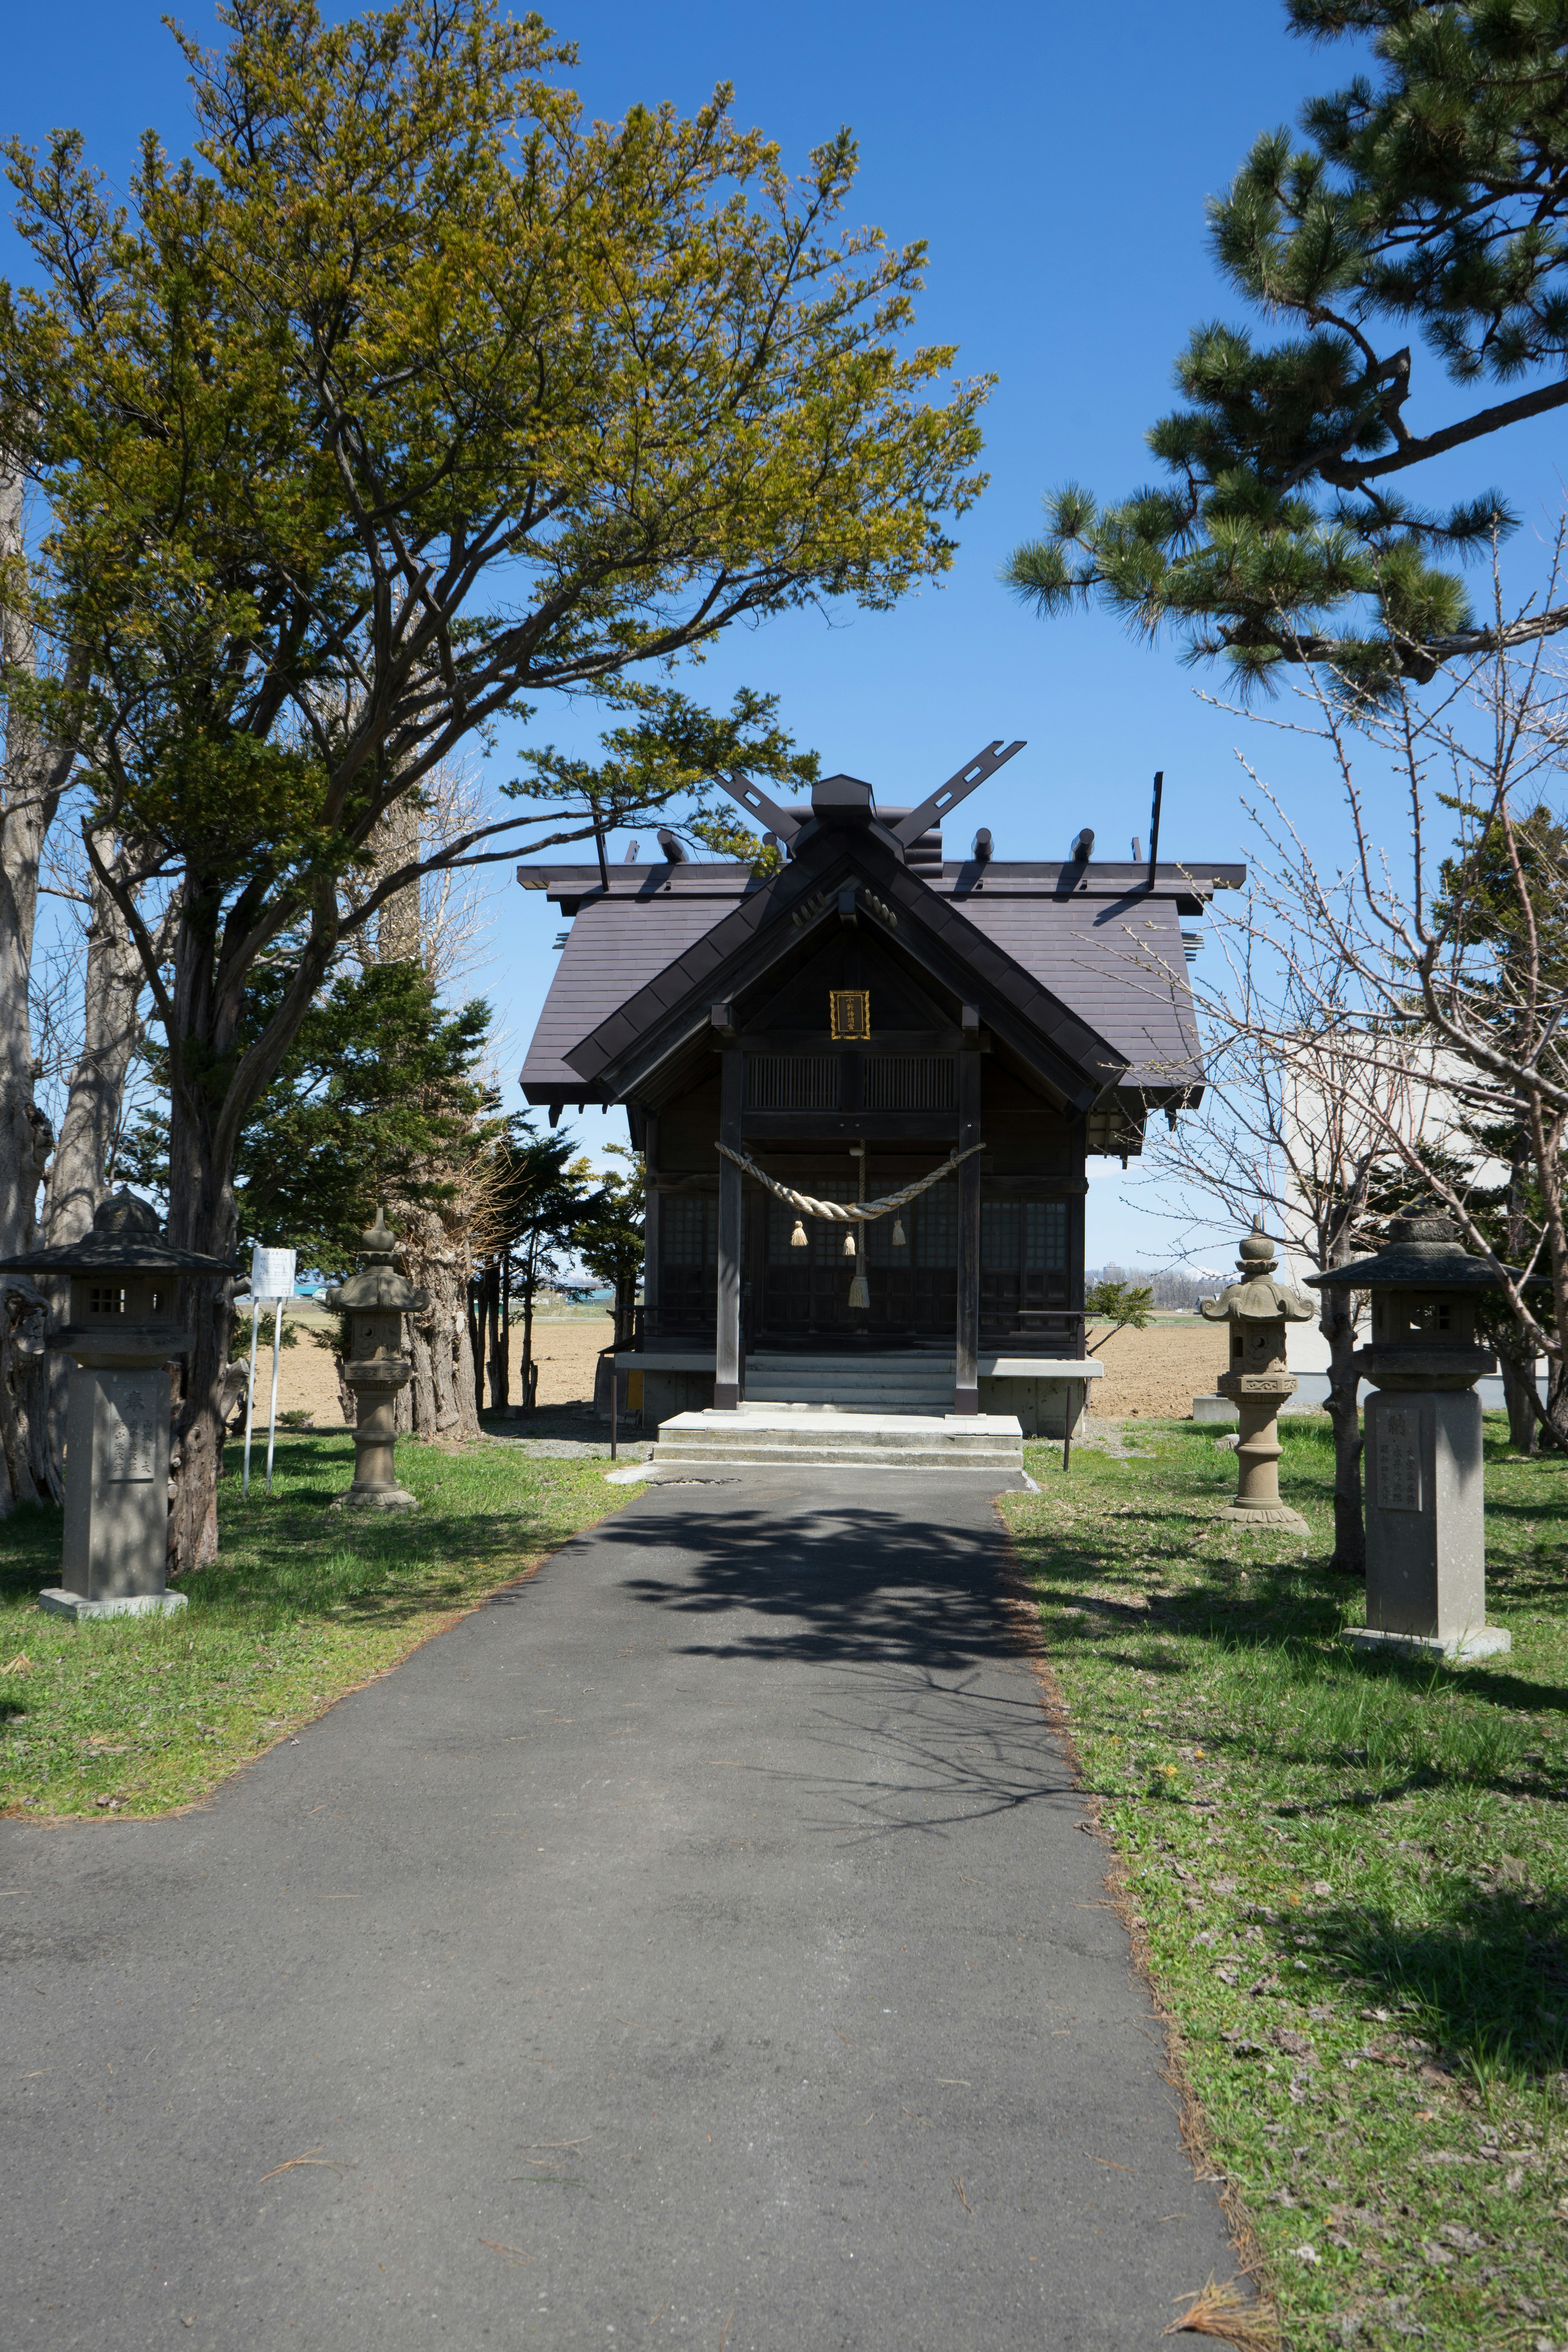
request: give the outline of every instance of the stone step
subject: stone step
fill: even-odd
[[[781,1464],[795,1466],[934,1467],[1014,1471],[1022,1469],[1022,1437],[1016,1416],[971,1416],[748,1406],[737,1413],[700,1411],[673,1417],[660,1425],[654,1465],[678,1466],[699,1463]]]
[[[841,1397],[851,1397],[873,1412],[881,1400],[929,1400],[934,1410],[952,1406],[952,1378],[942,1381],[783,1381],[760,1379],[749,1365],[745,1369],[745,1401],[750,1404],[833,1404]]]
[[[995,1470],[1003,1475],[1023,1469],[1023,1447],[959,1451],[929,1446],[775,1446],[758,1440],[756,1444],[734,1451],[721,1451],[713,1446],[680,1454],[661,1444],[654,1455],[654,1470],[761,1470],[774,1465],[782,1470]]]
[[[765,1357],[749,1353],[747,1366],[768,1377],[878,1379],[882,1378],[912,1378],[952,1381],[954,1366],[933,1358],[824,1359]]]

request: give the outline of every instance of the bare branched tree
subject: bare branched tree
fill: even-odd
[[[1219,1222],[1245,1226],[1260,1207],[1296,1259],[1315,1273],[1342,1265],[1381,1239],[1389,1192],[1399,1188],[1386,1129],[1426,1134],[1441,1117],[1441,1099],[1402,1055],[1388,1065],[1362,1055],[1344,1020],[1324,1023],[1319,1009],[1342,992],[1344,976],[1322,967],[1333,955],[1307,934],[1298,942],[1296,965],[1280,955],[1252,899],[1215,917],[1220,977],[1196,992],[1208,1041],[1207,1091],[1201,1108],[1187,1112],[1148,1150],[1145,1182],[1189,1230],[1184,1248]],[[1337,1289],[1321,1294],[1320,1325],[1331,1355],[1327,1404],[1335,1441],[1333,1568],[1358,1576],[1365,1570],[1356,1349],[1364,1299]]]
[[[1320,1267],[1344,1262],[1377,1233],[1377,1208],[1419,1192],[1441,1202],[1496,1276],[1508,1316],[1500,1334],[1514,1416],[1538,1419],[1546,1441],[1568,1451],[1568,1255],[1563,1155],[1568,1126],[1568,835],[1557,813],[1568,732],[1568,696],[1539,643],[1518,652],[1494,562],[1497,644],[1502,646],[1425,696],[1405,681],[1374,702],[1351,697],[1340,677],[1307,667],[1293,715],[1237,714],[1318,741],[1340,781],[1347,825],[1338,863],[1321,861],[1252,765],[1250,814],[1262,845],[1242,908],[1215,911],[1223,974],[1195,997],[1212,1046],[1214,1096],[1198,1120],[1161,1154],[1160,1173],[1231,1211],[1261,1200],[1274,1207],[1292,1244]],[[1353,1339],[1331,1304],[1322,1317],[1333,1360],[1331,1401],[1339,1442],[1338,1556],[1344,1566],[1356,1500]],[[1405,842],[1397,856],[1384,840],[1389,782],[1396,793]],[[1532,1376],[1539,1355],[1550,1365],[1544,1405]],[[1168,989],[1174,976],[1152,970],[1151,989]]]

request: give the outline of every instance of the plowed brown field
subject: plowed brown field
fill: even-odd
[[[1186,1417],[1194,1394],[1211,1391],[1227,1357],[1226,1330],[1199,1323],[1157,1324],[1142,1332],[1122,1330],[1097,1350],[1107,1374],[1090,1389],[1090,1411],[1100,1416]],[[534,1326],[534,1352],[541,1368],[538,1395],[542,1405],[585,1401],[592,1395],[595,1357],[612,1337],[608,1316],[539,1321]],[[280,1358],[279,1409],[309,1412],[317,1428],[342,1425],[331,1354],[313,1341],[310,1331],[331,1328],[328,1317],[308,1313],[299,1316],[300,1338]],[[264,1325],[258,1374],[258,1417],[265,1418],[270,1368],[268,1327]],[[521,1329],[513,1329],[511,1401],[521,1401]]]

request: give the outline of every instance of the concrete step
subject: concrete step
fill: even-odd
[[[771,1465],[784,1470],[992,1470],[1005,1475],[1023,1469],[1023,1448],[961,1451],[925,1446],[770,1446],[761,1440],[741,1451],[717,1451],[714,1446],[678,1454],[661,1444],[654,1455],[654,1470],[763,1470]]]
[[[953,1367],[951,1360],[915,1351],[893,1352],[873,1358],[821,1357],[762,1351],[748,1357],[746,1367],[746,1400],[750,1405],[796,1403],[809,1405],[842,1404],[858,1410],[942,1412],[952,1408]]]
[[[839,1404],[869,1411],[914,1410],[933,1412],[952,1409],[953,1389],[951,1380],[939,1387],[913,1384],[859,1386],[846,1383],[809,1388],[759,1381],[747,1375],[746,1401],[750,1405],[800,1405],[803,1409]]]
[[[698,1463],[786,1464],[796,1467],[832,1466],[972,1468],[1006,1473],[1022,1469],[1022,1432],[1012,1415],[971,1416],[747,1406],[735,1414],[710,1411],[677,1415],[660,1425],[654,1464],[671,1467]]]
[[[884,1373],[952,1378],[953,1369],[952,1360],[933,1355],[797,1357],[749,1350],[747,1361],[771,1373],[784,1372],[813,1375],[826,1373],[874,1376]]]

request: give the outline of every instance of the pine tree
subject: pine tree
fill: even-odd
[[[573,1235],[581,1262],[591,1274],[613,1286],[615,1331],[617,1346],[629,1344],[631,1312],[644,1261],[646,1206],[645,1167],[640,1156],[626,1145],[610,1145],[607,1152],[630,1163],[627,1174],[613,1169],[603,1173],[599,1189],[585,1201]]]
[[[510,1318],[514,1301],[521,1300],[522,1327],[521,1394],[525,1410],[531,1409],[533,1385],[531,1343],[534,1302],[540,1289],[563,1271],[562,1262],[574,1246],[576,1225],[590,1189],[590,1164],[578,1153],[571,1131],[538,1133],[526,1113],[508,1120],[506,1136],[497,1146],[489,1208],[496,1245],[470,1285],[470,1322],[476,1389],[482,1411],[482,1382],[488,1370],[492,1412],[504,1411],[510,1396]]]
[[[1300,143],[1283,128],[1260,135],[1226,197],[1210,205],[1210,246],[1231,286],[1289,332],[1271,341],[1220,320],[1198,326],[1175,368],[1184,406],[1157,422],[1146,437],[1167,478],[1108,507],[1071,482],[1046,499],[1046,534],[1016,549],[1003,576],[1044,614],[1098,601],[1145,631],[1173,622],[1196,658],[1218,657],[1256,685],[1282,662],[1324,661],[1373,692],[1396,674],[1424,682],[1443,663],[1568,627],[1568,604],[1532,614],[1500,629],[1478,622],[1454,563],[1511,532],[1516,520],[1494,488],[1436,510],[1406,488],[1449,453],[1568,404],[1568,0],[1286,0],[1291,28],[1317,40],[1372,33],[1379,69],[1306,105]],[[1442,422],[1414,429],[1405,406],[1432,414],[1436,389],[1404,338],[1412,328],[1458,393]]]

